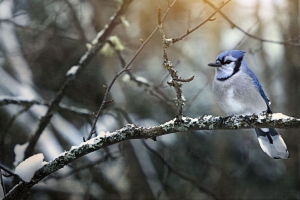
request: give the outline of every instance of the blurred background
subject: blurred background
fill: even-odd
[[[272,160],[260,148],[254,130],[220,131],[199,131],[169,134],[158,138],[155,142],[149,139],[128,141],[95,152],[81,158],[48,177],[32,188],[29,199],[171,199],[300,199],[299,129],[279,130],[287,145],[291,156],[288,160]],[[246,51],[245,59],[249,67],[255,72],[271,102],[273,112],[280,112],[290,116],[300,117],[300,79],[299,0],[254,0],[250,1],[232,0],[215,18],[184,39],[168,49],[169,59],[182,78],[188,78],[195,75],[195,80],[183,85],[183,93],[186,99],[183,115],[191,117],[199,117],[206,114],[225,115],[214,101],[210,86],[214,75],[214,69],[208,67],[207,63],[212,62],[220,52],[230,49],[238,49]],[[52,0],[46,1],[30,0],[0,0],[0,99],[12,98],[48,103],[52,100],[64,81],[66,72],[77,63],[86,50],[86,46],[107,23],[120,5],[119,1],[97,0]],[[121,70],[120,56],[128,63],[141,44],[157,26],[157,10],[159,6],[164,14],[168,6],[168,1],[156,0],[133,0],[126,11],[123,20],[113,31],[112,36],[116,36],[124,47],[123,51],[107,54],[105,50],[99,53],[69,87],[62,102],[68,108],[79,108],[86,112],[72,112],[68,109],[58,110],[41,136],[35,149],[35,153],[43,153],[47,162],[74,145],[79,145],[89,133],[92,121],[102,101],[105,90],[104,85],[108,85],[117,72]],[[157,31],[130,67],[130,75],[125,73],[117,79],[107,99],[114,102],[106,105],[97,125],[97,131],[114,131],[129,123],[134,123],[140,126],[151,126],[160,124],[175,118],[176,108],[174,101],[175,91],[166,84],[170,77],[163,67],[162,43]],[[14,171],[15,147],[26,143],[37,128],[39,120],[47,110],[47,105],[1,104],[0,111],[0,164]],[[215,10],[211,5],[219,6],[222,1],[177,0],[163,24],[167,37],[178,37],[204,20]],[[10,178],[3,178],[7,190],[14,186]],[[0,197],[4,197],[1,190]]]

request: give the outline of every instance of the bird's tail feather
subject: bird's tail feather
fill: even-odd
[[[271,157],[275,159],[286,159],[290,157],[287,147],[284,141],[281,136],[275,129],[271,128],[261,128],[263,129],[258,128],[256,129],[255,129],[258,139],[260,145],[263,151],[269,155]]]

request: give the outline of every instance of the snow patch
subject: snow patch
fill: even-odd
[[[77,65],[75,66],[73,66],[67,71],[66,76],[72,76],[76,74],[79,68],[79,66]]]
[[[70,151],[74,150],[86,145],[91,146],[92,146],[98,143],[99,142],[99,138],[107,137],[111,135],[113,133],[101,131],[97,137],[91,139],[81,143],[80,145],[76,146],[71,146],[71,147]],[[66,154],[64,153],[60,155],[64,156]]]
[[[98,137],[106,137],[111,135],[111,133],[110,132],[106,132],[102,131],[100,132]]]
[[[125,74],[122,79],[123,82],[129,82],[131,78],[130,77],[128,74]]]
[[[276,113],[272,115],[272,120],[287,119],[291,118],[290,117],[281,113]]]
[[[207,121],[211,119],[213,116],[211,115],[205,115],[203,118],[203,120]]]
[[[175,123],[175,119],[171,120],[167,122],[160,126],[164,126],[162,127],[170,125]]]
[[[150,84],[148,80],[146,78],[139,76],[135,78],[137,79],[136,80],[142,83],[146,84]]]
[[[37,170],[43,167],[46,163],[47,162],[43,162],[44,156],[42,153],[40,153],[27,158],[26,160],[22,162],[16,167],[15,172],[22,180],[26,182],[30,182],[34,175]]]

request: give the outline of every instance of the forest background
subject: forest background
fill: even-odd
[[[178,114],[178,101],[173,100],[178,94],[168,82],[172,77],[164,64],[162,34],[158,29],[159,7],[162,17],[165,12],[162,30],[167,38],[177,38],[187,33],[184,38],[167,48],[168,59],[182,79],[182,94],[185,100],[182,115],[195,118],[205,115],[225,116],[214,100],[210,89],[215,70],[207,66],[222,51],[232,49],[244,50],[247,64],[255,72],[271,102],[272,110],[290,116],[300,117],[300,82],[299,1],[268,0],[254,1],[233,0],[229,2],[201,0],[179,0],[175,1],[149,0],[140,1],[134,0],[113,1],[103,0],[54,0],[48,1],[0,0],[0,165],[13,171],[15,167],[15,148],[27,143],[40,130],[37,142],[31,149],[26,151],[25,158],[37,153],[43,153],[46,162],[52,160],[65,151],[79,145],[90,135],[95,116],[99,117],[96,124],[95,134],[115,131],[129,124],[146,127],[157,126],[175,118]],[[288,160],[275,160],[268,157],[260,148],[253,129],[245,130],[228,130],[188,131],[160,136],[155,140],[131,140],[111,145],[75,160],[60,170],[51,174],[31,188],[29,199],[218,199],[300,199],[299,129],[279,129],[287,145],[291,156]],[[16,184],[11,177],[2,177],[2,182],[5,186],[0,198]],[[77,75],[70,68],[82,65]],[[190,30],[205,21],[192,34]],[[219,12],[210,17],[219,8]],[[107,35],[101,35],[108,29]],[[98,44],[98,51],[93,51]],[[102,111],[97,115],[100,106]],[[51,109],[50,115],[45,114]]]

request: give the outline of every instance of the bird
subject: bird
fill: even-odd
[[[230,116],[233,115],[246,115],[259,114],[263,112],[272,113],[270,106],[271,103],[264,91],[258,79],[252,70],[247,65],[244,59],[245,51],[239,50],[227,50],[218,55],[215,62],[209,63],[208,66],[215,68],[215,75],[212,84],[212,89],[216,102],[225,113]],[[255,128],[256,134],[261,148],[266,154],[275,159],[286,159],[290,157],[286,144],[279,133],[273,128]]]

